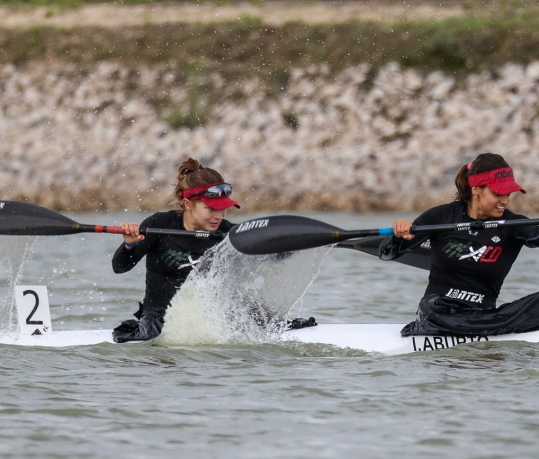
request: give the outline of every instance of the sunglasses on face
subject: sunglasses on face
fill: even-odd
[[[220,198],[223,194],[228,197],[232,192],[232,188],[230,184],[220,184],[212,186],[205,190],[195,194],[191,196],[191,198],[197,196],[202,195],[208,198]]]

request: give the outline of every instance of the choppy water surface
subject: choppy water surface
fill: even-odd
[[[0,456],[4,458],[19,457],[84,458],[107,457],[143,458],[152,457],[241,458],[440,457],[492,458],[537,457],[539,426],[539,347],[529,343],[486,343],[439,352],[392,357],[371,355],[356,351],[290,343],[284,344],[240,344],[170,347],[107,344],[65,349],[26,348],[2,345]],[[144,290],[143,266],[125,275],[113,275],[109,259],[120,241],[118,236],[90,235],[39,238],[34,244],[32,259],[24,264],[19,285],[48,285],[53,326],[57,330],[110,328],[131,315]],[[425,286],[427,273],[345,249],[334,249],[324,258],[319,275],[290,315],[317,318],[319,323],[402,323],[414,319],[415,305]],[[538,254],[526,248],[506,283],[501,300],[507,301],[537,290]],[[313,216],[346,229],[388,227],[394,215],[372,216],[321,214]],[[80,222],[117,224],[122,220],[141,220],[143,215],[76,215]],[[12,269],[3,262],[0,274],[3,280],[0,295],[5,296]],[[249,218],[232,216],[236,222]]]

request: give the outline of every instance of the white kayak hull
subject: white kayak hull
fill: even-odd
[[[288,331],[283,334],[283,340],[294,340],[304,343],[319,343],[332,345],[341,348],[348,348],[388,355],[395,355],[448,349],[457,345],[481,342],[502,341],[522,341],[534,343],[539,343],[539,331],[524,333],[484,337],[472,336],[463,337],[441,336],[425,336],[401,337],[400,332],[405,324],[327,324],[309,328]]]
[[[25,334],[0,336],[0,344],[27,346],[60,347],[80,346],[93,345],[104,343],[113,343],[111,330],[76,330],[72,331],[54,331],[38,335],[29,335]]]
[[[280,339],[284,342],[295,342],[327,345],[389,355],[394,355],[447,349],[456,345],[479,342],[502,341],[522,341],[534,343],[539,343],[539,331],[517,334],[483,337],[416,336],[403,338],[400,334],[403,324],[322,324],[314,327],[285,331]],[[90,345],[105,343],[113,343],[111,330],[79,330],[77,331],[55,331],[39,335],[8,335],[0,337],[0,344],[28,346],[55,347],[64,347]]]

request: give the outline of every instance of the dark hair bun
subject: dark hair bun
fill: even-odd
[[[180,165],[179,170],[179,177],[184,177],[192,173],[200,170],[204,168],[200,162],[199,161],[192,158],[189,158],[189,159],[185,161]]]

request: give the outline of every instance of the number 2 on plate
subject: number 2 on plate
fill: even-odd
[[[47,287],[45,286],[15,286],[15,300],[17,308],[19,323],[19,330],[21,334],[27,334],[36,335],[48,333],[52,332]]]

